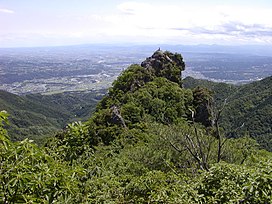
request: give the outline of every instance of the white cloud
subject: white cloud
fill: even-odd
[[[12,14],[15,12],[13,10],[2,8],[0,8],[0,13],[3,13]]]
[[[119,10],[125,14],[132,15],[136,15],[143,12],[146,12],[147,10],[152,8],[150,4],[145,3],[129,2],[126,2],[119,4],[117,7]]]
[[[206,7],[201,4],[192,6],[179,4],[171,4],[171,1],[167,2],[159,1],[155,3],[146,3],[132,2],[128,1],[118,5],[114,8],[97,11],[93,10],[84,13],[78,12],[60,13],[56,16],[47,13],[43,13],[32,20],[28,21],[29,17],[28,15],[16,21],[5,14],[5,18],[6,26],[1,25],[6,29],[0,29],[4,33],[9,32],[13,35],[19,36],[23,31],[31,36],[37,36],[37,40],[42,33],[44,38],[52,39],[54,37],[55,41],[67,39],[79,40],[84,43],[93,42],[128,42],[175,43],[186,43],[190,44],[207,43],[231,44],[234,43],[272,43],[272,9],[268,8],[250,8],[234,6],[219,6],[211,5]],[[10,9],[0,9],[1,13],[15,13]]]
[[[256,42],[267,41],[268,37],[272,39],[272,9],[255,8],[220,6],[206,7],[188,6],[165,4],[154,4],[131,2],[125,2],[117,6],[119,13],[112,15],[104,16],[104,20],[110,23],[112,26],[108,27],[108,31],[113,35],[152,37],[160,37],[165,39],[174,38],[189,38],[185,35],[191,35],[191,39],[199,39],[199,35],[204,39],[210,40],[214,39],[233,42],[233,40],[243,42],[252,40]]]

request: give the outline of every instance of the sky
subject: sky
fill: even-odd
[[[239,45],[250,45],[254,44],[267,45],[272,45],[272,0],[208,0],[204,1],[196,0],[136,0],[132,1],[128,0],[0,0],[0,47],[23,47],[68,45],[97,43],[112,44],[183,44],[187,45],[206,44]]]

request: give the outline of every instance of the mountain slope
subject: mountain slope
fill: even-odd
[[[209,97],[207,96],[207,100],[194,101],[194,94],[191,90],[182,88],[182,81],[180,76],[185,67],[182,56],[176,53],[165,52],[158,50],[152,56],[148,58],[140,65],[132,65],[125,70],[117,79],[113,84],[112,88],[110,88],[108,96],[104,97],[97,106],[97,110],[93,117],[87,122],[90,130],[88,137],[91,145],[97,144],[102,141],[103,143],[108,144],[118,137],[127,129],[132,129],[141,127],[144,128],[148,122],[156,122],[164,124],[173,124],[181,120],[192,120],[190,109],[196,110],[196,116],[201,112],[205,113],[199,122],[209,124],[209,114],[206,110],[206,105]],[[204,98],[207,94],[200,91],[199,95]]]
[[[245,133],[248,134],[255,139],[264,147],[272,152],[272,77],[268,77],[263,80],[244,85],[238,88],[238,90],[231,95],[228,100],[229,102],[224,115],[224,122],[232,128],[230,129],[234,129],[243,125],[245,126],[236,133],[233,133],[233,136],[237,136],[237,134],[241,134]]]
[[[57,131],[63,128],[68,123],[72,121],[86,119],[89,117],[97,102],[106,91],[97,92],[83,93],[78,92],[72,93],[66,93],[51,95],[45,95],[35,94],[23,96],[15,95],[4,91],[0,91],[0,110],[6,110],[10,115],[9,119],[10,123],[8,130],[12,140],[21,140],[27,137],[38,140],[44,137],[53,135]]]
[[[217,83],[204,80],[197,80],[189,77],[184,80],[184,86],[189,88],[193,88],[198,86],[202,86],[206,87],[210,89],[214,92],[215,99],[219,107],[223,105],[225,99],[227,99],[227,103],[223,112],[222,116],[221,125],[226,131],[227,135],[234,137],[240,137],[246,134],[257,140],[260,145],[268,150],[272,151],[272,81],[272,77],[268,77],[262,80],[247,84],[239,86],[230,85],[222,83]]]

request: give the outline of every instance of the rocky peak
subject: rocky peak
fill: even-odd
[[[141,63],[141,66],[147,69],[157,76],[158,77],[164,77],[174,82],[181,84],[181,73],[185,68],[185,64],[181,55],[177,53],[172,53],[167,51],[163,51],[159,49],[150,57],[146,58],[146,60]]]

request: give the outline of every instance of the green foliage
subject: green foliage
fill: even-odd
[[[175,203],[189,203],[188,196],[185,195],[185,191],[181,194],[181,189],[186,190],[181,188],[182,185],[186,185],[186,183],[182,180],[181,175],[178,176],[172,173],[166,173],[159,171],[149,171],[149,172],[138,177],[133,178],[129,184],[126,187],[125,191],[126,195],[126,199],[129,201],[141,203],[170,203],[168,202]]]
[[[200,185],[197,189],[199,194],[203,195],[202,199],[201,199],[203,203],[271,203],[272,199],[271,183],[272,179],[271,162],[262,162],[256,166],[250,167],[233,165],[224,163],[216,165],[211,168],[209,172],[204,173],[200,179]]]
[[[1,184],[0,191],[0,197],[3,203],[52,203],[57,201],[66,202],[72,202],[78,200],[77,192],[80,192],[78,176],[79,178],[84,171],[79,167],[74,167],[72,168],[60,160],[56,160],[45,152],[44,150],[39,148],[29,140],[27,139],[23,141],[9,144],[7,148],[1,148],[1,155],[0,159],[1,163],[0,168],[0,180]]]
[[[117,98],[122,97],[121,95],[129,91],[133,91],[137,90],[137,89],[153,79],[154,77],[150,71],[138,65],[132,65],[128,68],[114,81],[113,86],[110,90],[109,95]]]
[[[7,124],[8,124],[8,116],[9,116],[7,112],[5,111],[0,111],[0,135],[7,137],[7,132],[5,128],[4,130],[4,125]]]
[[[82,122],[74,122],[70,124],[69,124],[64,131],[65,133],[60,133],[55,137],[57,138],[50,138],[47,142],[46,146],[50,147],[51,151],[53,150],[56,154],[62,158],[63,160],[68,161],[71,163],[77,158],[81,155],[89,151],[91,151],[90,146],[90,141],[88,141],[88,130],[86,125],[81,123]],[[65,138],[63,135],[65,134]]]
[[[148,83],[143,87],[139,90],[132,94],[132,97],[128,100],[134,101],[138,106],[143,108],[145,114],[152,116],[156,121],[164,123],[172,123],[179,118],[186,118],[188,113],[188,109],[192,104],[192,94],[191,90],[186,90],[179,87],[178,84],[169,81],[163,78],[157,78],[153,81]],[[171,90],[171,92],[168,91]]]

